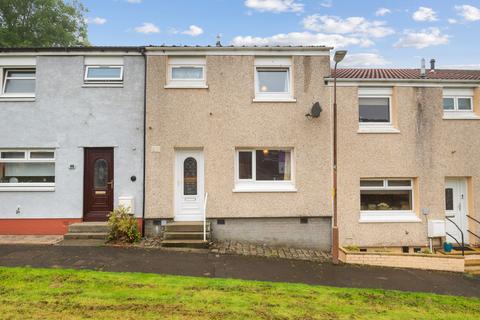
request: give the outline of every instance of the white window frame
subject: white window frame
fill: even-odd
[[[294,152],[293,148],[282,148],[274,147],[270,148],[264,147],[266,148],[240,148],[235,150],[235,166],[234,164],[235,171],[235,186],[232,192],[296,192],[295,183],[295,169]],[[291,169],[290,167],[291,175],[290,180],[274,181],[256,181],[256,150],[265,150],[263,149],[286,151],[290,152]],[[252,152],[252,179],[239,179],[239,152]]]
[[[168,57],[167,84],[163,87],[166,88],[208,88],[206,82],[207,76],[206,61],[206,57],[179,57],[175,56],[173,57]],[[197,68],[202,68],[202,79],[173,79],[173,69],[182,67]]]
[[[421,222],[415,211],[415,180],[411,178],[363,178],[359,181],[365,181],[369,180],[374,181],[383,181],[383,186],[376,186],[368,187],[360,186],[359,191],[360,201],[361,203],[361,191],[364,190],[410,190],[412,194],[411,204],[412,210],[360,210],[360,223],[377,223],[400,222]],[[396,180],[410,180],[410,186],[398,186],[392,187],[388,186],[388,181],[393,181]]]
[[[7,80],[10,79],[20,79],[18,78],[12,78],[7,76],[9,72],[27,71],[31,71],[35,72],[35,77],[20,78],[26,80],[34,80],[36,83],[36,67],[28,66],[23,67],[1,67],[0,72],[2,79],[0,79],[2,85],[1,94],[1,98],[35,98],[35,92],[29,93],[11,93],[5,92]],[[37,86],[35,82],[35,90]]]
[[[255,95],[254,102],[295,102],[294,95],[293,86],[292,57],[255,57],[254,74],[254,85]],[[261,92],[258,74],[259,70],[287,70],[288,92]]]
[[[123,72],[124,70],[122,65],[87,65],[85,67],[84,82],[87,83],[122,83],[123,81]],[[120,76],[117,78],[90,78],[88,77],[88,73],[89,69],[99,69],[102,68],[116,68],[114,69],[120,68]]]
[[[0,163],[56,163],[56,151],[53,149],[0,149]],[[0,183],[0,192],[25,191],[55,191],[55,182],[51,183]],[[31,157],[31,152],[53,152],[53,158],[36,159]],[[5,152],[24,152],[24,157],[20,158],[2,159],[1,154]]]
[[[393,91],[391,87],[358,87],[358,108],[357,110],[359,127],[358,129],[358,133],[399,133],[400,131],[393,126],[393,121],[392,94]],[[360,122],[360,98],[387,98],[389,105],[389,121],[380,123],[376,122]]]
[[[474,88],[443,88],[442,106],[443,114],[443,119],[448,120],[450,119],[453,120],[457,119],[462,120],[468,120],[470,119],[475,120],[480,119],[480,116],[474,112],[474,98],[473,100]],[[469,99],[470,100],[471,110],[458,110],[458,99]],[[454,100],[454,109],[450,110],[444,110],[443,99],[447,99],[450,98]]]

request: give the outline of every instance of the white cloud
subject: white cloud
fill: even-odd
[[[424,29],[418,32],[411,30],[405,30],[403,35],[394,45],[395,47],[400,48],[411,47],[419,49],[425,48],[430,46],[443,45],[448,43],[450,36],[442,34],[441,33],[440,29],[431,27],[433,28]]]
[[[142,0],[126,0],[126,2],[133,4],[137,4],[142,2]]]
[[[89,24],[102,25],[106,23],[108,21],[104,18],[99,17],[95,17],[93,18],[87,18],[86,21]]]
[[[391,62],[387,60],[379,54],[375,53],[358,53],[354,54],[347,54],[342,63],[342,67],[379,67],[391,64]]]
[[[203,29],[195,25],[190,25],[188,30],[186,30],[180,33],[192,36],[197,36],[202,34],[203,33]]]
[[[427,7],[420,6],[418,10],[414,12],[412,16],[413,20],[418,21],[434,21],[438,20],[436,12],[432,9]]]
[[[244,4],[246,7],[262,12],[273,12],[277,13],[284,12],[302,12],[304,7],[302,3],[297,2],[297,0],[245,0]]]
[[[391,13],[391,10],[387,8],[379,8],[375,13],[376,16],[384,16]]]
[[[370,21],[362,17],[349,17],[345,19],[342,19],[336,16],[331,16],[314,14],[304,18],[302,22],[305,29],[318,32],[322,32],[344,34],[352,34],[368,36],[379,38],[393,34],[394,30],[386,26],[385,21]]]
[[[351,46],[355,46],[368,47],[374,44],[371,40],[364,38],[350,37],[337,34],[329,34],[305,32],[293,32],[285,34],[278,34],[268,37],[240,36],[235,37],[232,42],[232,45],[240,46],[244,45],[249,46],[257,45],[261,46],[270,45],[301,45],[308,46],[320,45],[333,46],[337,48]]]
[[[442,66],[446,69],[462,69],[479,70],[480,68],[480,64],[458,64],[454,65],[448,65]]]
[[[447,20],[449,24],[455,24],[459,22],[456,20],[456,19],[450,18]]]
[[[480,20],[480,9],[476,7],[469,5],[462,5],[458,6],[455,6],[455,9],[459,15],[468,21],[476,21]]]
[[[329,8],[333,6],[333,1],[331,0],[326,0],[322,2],[321,1],[320,6],[327,8]]]
[[[157,26],[152,23],[146,22],[144,22],[141,26],[135,27],[134,30],[139,33],[149,34],[152,33],[159,33],[160,31],[160,30]]]

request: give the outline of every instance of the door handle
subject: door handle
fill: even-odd
[[[107,181],[107,185],[110,187],[108,188],[111,188],[113,184],[113,180],[108,182]]]

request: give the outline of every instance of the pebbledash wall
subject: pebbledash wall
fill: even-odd
[[[445,219],[445,193],[444,189],[446,177],[464,177],[468,179],[468,213],[479,220],[480,196],[480,164],[479,160],[480,140],[474,137],[480,136],[480,117],[469,119],[443,119],[442,87],[473,88],[475,93],[473,101],[475,114],[480,115],[480,104],[478,83],[457,81],[444,82],[423,80],[408,84],[391,81],[359,81],[355,83],[339,80],[338,92],[339,145],[338,150],[338,201],[340,244],[344,246],[383,247],[417,246],[421,247],[428,246],[427,227],[427,219]],[[388,221],[366,222],[361,221],[360,204],[360,178],[414,178],[414,211],[419,221],[403,222]],[[399,132],[387,133],[359,133],[359,106],[358,99],[359,87],[392,88],[392,110],[393,126]],[[479,240],[470,235],[470,243],[474,244]],[[470,223],[469,229],[474,231],[479,229]]]
[[[147,49],[147,95],[146,210],[145,214],[147,235],[155,235],[161,232],[161,223],[174,218],[174,186],[175,150],[185,148],[203,149],[205,160],[205,191],[209,194],[207,212],[207,218],[212,222],[213,238],[220,240],[227,239],[330,249],[331,239],[331,117],[330,107],[331,90],[325,85],[324,77],[330,74],[329,48],[204,48],[185,48],[160,47]],[[235,192],[235,150],[242,147],[257,148],[293,148],[294,158],[295,192]],[[254,65],[256,57],[280,57],[292,58],[292,82],[295,102],[255,102],[254,75]],[[204,56],[206,63],[206,88],[166,88],[168,58],[176,56]],[[316,101],[324,108],[319,118],[310,119],[305,116]]]
[[[16,191],[0,191],[0,234],[64,234],[69,223],[82,220],[83,212],[84,147],[114,147],[114,197],[116,206],[120,196],[134,197],[134,213],[140,219],[142,215],[143,180],[144,82],[144,59],[138,48],[96,49],[91,48],[84,50],[77,49],[28,50],[4,51],[0,56],[0,65],[13,57],[32,57],[36,63],[36,87],[34,101],[7,101],[0,97],[0,149],[54,149],[56,154],[55,169],[55,190],[38,192]],[[94,86],[88,87],[84,85],[84,60],[86,56],[113,57],[123,58],[124,72],[123,85],[116,87]],[[136,176],[136,182],[131,182],[131,176]]]

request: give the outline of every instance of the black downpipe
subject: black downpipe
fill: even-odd
[[[145,52],[145,47],[141,47],[140,50],[144,58],[144,101],[143,120],[144,124],[143,137],[143,197],[142,202],[143,200],[142,211],[142,237],[145,237],[145,215],[146,193],[146,153],[147,155],[146,148],[146,135],[147,127],[146,129],[147,122],[146,118],[147,112],[146,108],[147,76],[147,58]]]

